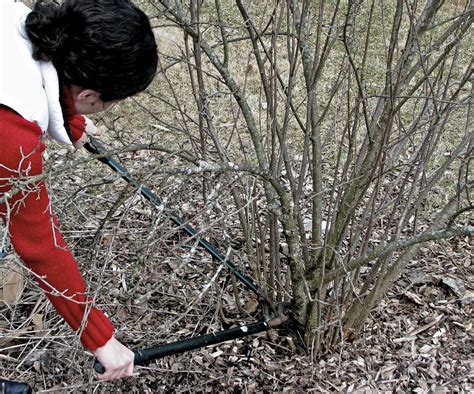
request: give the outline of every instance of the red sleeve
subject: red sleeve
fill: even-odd
[[[72,142],[74,143],[78,141],[84,133],[86,124],[85,123],[85,117],[82,115],[76,115],[73,117],[68,119],[68,122],[70,130],[72,137]]]
[[[64,318],[74,331],[82,330],[81,341],[86,348],[92,351],[104,345],[113,336],[113,327],[111,322],[100,310],[93,306],[91,298],[87,296],[85,284],[76,262],[57,227],[57,222],[51,211],[51,206],[45,184],[43,182],[31,186],[31,190],[18,193],[8,200],[11,213],[6,217],[7,208],[5,204],[0,204],[0,216],[8,226],[11,242],[15,250],[26,266],[34,272],[37,281],[60,315]],[[12,177],[18,177],[18,173],[8,170],[8,168],[18,168],[21,162],[23,171],[27,171],[30,176],[42,174],[42,160],[41,153],[45,146],[39,141],[42,133],[38,126],[25,120],[15,113],[0,106],[0,176],[0,180]],[[10,186],[0,181],[0,196],[8,191]]]
[[[70,88],[66,85],[63,84],[61,94],[61,104],[64,115],[68,123],[73,143],[79,140],[85,131],[85,116],[78,114],[74,106],[74,102]]]

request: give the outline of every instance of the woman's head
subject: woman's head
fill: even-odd
[[[25,25],[28,36],[33,45],[33,55],[35,59],[52,61],[58,71],[59,77],[64,83],[78,86],[98,92],[102,101],[107,102],[123,99],[144,90],[151,82],[157,70],[157,47],[149,21],[146,15],[129,0],[66,0],[60,4],[53,2],[38,1],[33,10],[27,17]]]

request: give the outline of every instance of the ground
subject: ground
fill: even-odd
[[[373,391],[472,392],[474,379],[472,312],[473,290],[472,251],[466,239],[426,246],[410,265],[380,306],[374,310],[360,335],[351,342],[346,342],[329,354],[314,356],[305,352],[296,331],[285,328],[161,359],[147,366],[136,368],[137,376],[112,383],[100,383],[96,381],[92,367],[93,358],[82,350],[77,340],[51,309],[47,301],[34,284],[27,282],[20,301],[13,307],[1,306],[0,347],[1,375],[6,378],[27,382],[39,393],[100,392],[286,392]],[[225,290],[229,285],[223,270],[214,269],[212,273],[204,272],[213,265],[195,265],[198,259],[206,260],[204,252],[198,250],[188,266],[163,255],[162,263],[141,265],[137,283],[130,268],[118,261],[112,270],[106,271],[104,279],[109,293],[101,292],[100,297],[119,330],[118,336],[132,347],[144,347],[177,340],[222,329],[222,324],[253,322],[259,319],[258,310],[250,306],[252,297],[239,288],[244,311],[238,311],[232,298]],[[77,240],[76,249],[79,262],[87,246],[87,241]],[[209,280],[214,273],[221,274],[220,285]],[[175,234],[173,251],[177,252],[180,235]],[[211,284],[206,291],[199,281],[200,277]],[[140,203],[136,210],[143,213],[144,206]],[[89,267],[88,275],[94,275],[94,267]],[[111,240],[106,237],[101,242],[106,245]]]

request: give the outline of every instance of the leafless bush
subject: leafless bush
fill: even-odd
[[[462,214],[473,208],[468,189],[473,185],[467,168],[472,157],[472,53],[467,38],[473,17],[473,2],[452,4],[439,0],[421,1],[318,1],[213,2],[160,0],[148,3],[157,13],[157,34],[164,36],[161,82],[150,98],[161,102],[164,113],[174,113],[176,123],[165,120],[160,125],[174,127],[188,139],[193,155],[208,163],[243,163],[249,170],[235,178],[234,172],[225,174],[240,223],[241,238],[255,277],[275,302],[292,297],[294,317],[304,326],[306,343],[319,352],[360,329],[371,309],[375,307],[422,243],[472,233]],[[204,178],[201,189],[204,201],[213,186]]]

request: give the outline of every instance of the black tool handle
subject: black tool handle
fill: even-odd
[[[11,394],[30,394],[32,393],[32,389],[30,385],[26,383],[4,380],[5,379],[0,379],[0,393]]]
[[[143,349],[134,350],[135,357],[134,361],[134,365],[142,365],[154,360],[174,354],[180,353],[239,338],[265,331],[269,330],[271,325],[266,321],[254,323],[225,330],[210,334],[189,338],[184,340],[171,343]],[[97,359],[94,364],[94,370],[100,374],[105,372],[104,368]]]

